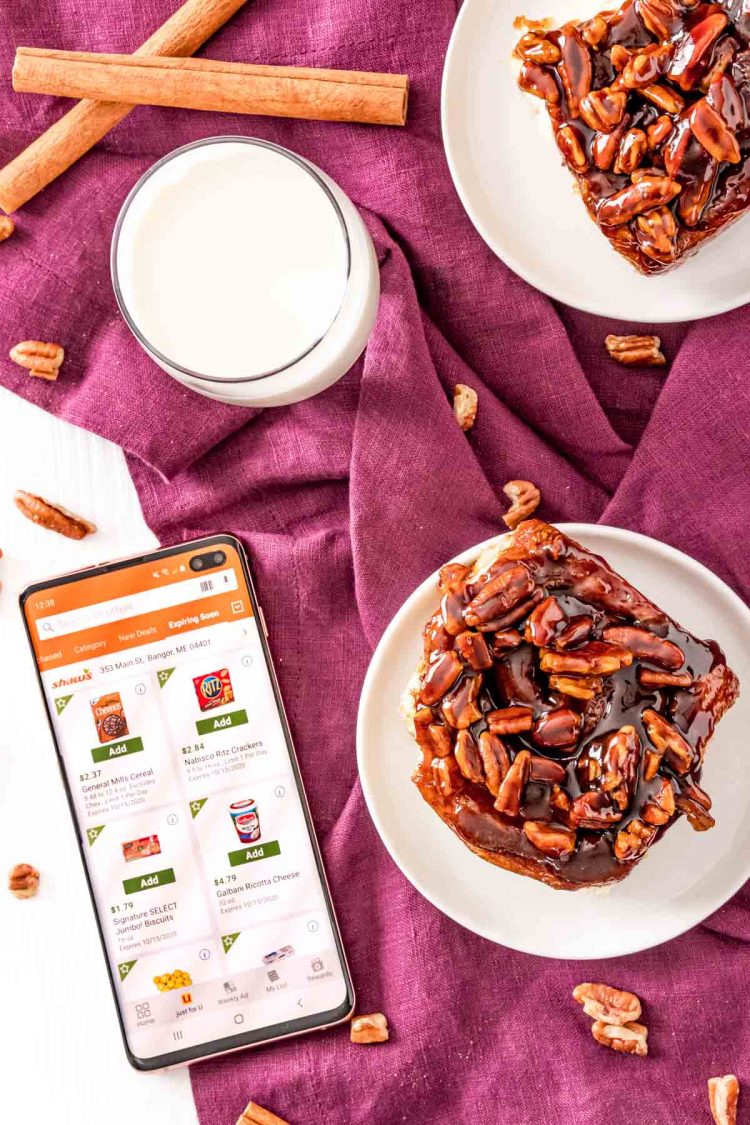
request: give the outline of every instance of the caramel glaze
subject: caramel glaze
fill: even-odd
[[[678,223],[672,261],[657,260],[645,253],[639,242],[634,222],[610,227],[597,217],[601,203],[631,183],[631,176],[597,168],[592,155],[592,143],[597,134],[571,108],[556,66],[543,67],[558,86],[559,104],[547,106],[555,130],[570,124],[582,144],[588,161],[587,171],[575,173],[586,208],[613,245],[644,274],[661,273],[694,252],[698,247],[745,212],[750,204],[750,7],[747,0],[732,0],[731,4],[699,3],[689,8],[673,0],[663,0],[663,6],[672,7],[678,19],[673,37],[659,41],[648,29],[639,15],[638,0],[628,0],[615,12],[602,13],[608,28],[607,38],[592,51],[592,91],[609,87],[619,77],[608,55],[614,45],[630,49],[648,47],[660,43],[678,47],[690,30],[713,12],[725,12],[731,20],[701,63],[700,74],[706,77],[729,43],[736,54],[725,72],[733,82],[744,106],[743,120],[732,122],[741,155],[740,163],[721,162],[698,220],[688,225],[681,216],[679,196],[667,205]],[[662,115],[677,123],[705,93],[699,84],[687,91],[672,84],[665,76],[656,81],[679,93],[685,104],[685,111],[669,114],[644,98],[639,90],[630,90],[625,111],[629,128],[647,129]],[[675,178],[685,192],[702,181],[711,179],[716,165],[699,141],[692,135]],[[659,149],[646,154],[641,166],[665,176],[663,152]],[[566,35],[564,29],[539,33],[558,47]]]
[[[583,643],[600,639],[605,626],[638,625],[678,646],[686,658],[679,672],[688,672],[695,684],[689,689],[671,687],[645,688],[638,681],[639,668],[659,670],[659,665],[642,658],[603,679],[603,692],[588,702],[569,698],[549,689],[546,674],[539,670],[539,647],[525,642],[493,661],[493,666],[484,673],[477,702],[483,717],[470,726],[476,741],[486,728],[488,711],[518,705],[532,708],[534,721],[560,707],[573,708],[583,716],[580,736],[575,746],[563,749],[543,748],[534,742],[531,731],[501,736],[512,758],[523,748],[559,763],[565,770],[564,787],[572,801],[583,791],[577,765],[589,746],[604,735],[629,725],[637,732],[643,749],[652,747],[642,716],[646,708],[660,712],[683,734],[693,751],[693,765],[687,774],[679,775],[663,758],[656,778],[645,780],[642,753],[633,796],[620,821],[605,830],[577,829],[574,853],[557,859],[540,853],[521,830],[525,820],[561,823],[550,803],[552,784],[533,780],[526,782],[517,819],[502,815],[494,809],[494,799],[485,786],[461,778],[459,789],[446,798],[435,785],[432,754],[426,749],[413,778],[424,798],[468,846],[489,860],[567,889],[620,881],[639,860],[619,861],[612,850],[617,833],[640,814],[645,802],[668,778],[678,796],[686,785],[700,781],[704,751],[717,721],[738,695],[738,683],[717,643],[698,639],[679,626],[596,556],[549,525],[528,520],[516,530],[513,544],[494,561],[489,574],[509,560],[520,559],[545,597],[553,594],[568,618],[583,614],[594,618],[592,633]],[[454,637],[445,632],[440,612],[427,622],[425,672],[436,655],[455,646]],[[655,831],[654,843],[679,815],[679,811]],[[438,702],[431,708],[434,723],[445,725]],[[464,668],[452,691],[476,670]],[[481,581],[468,585],[467,598],[481,588]],[[522,620],[512,627],[524,631]]]

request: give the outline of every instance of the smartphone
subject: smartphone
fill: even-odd
[[[37,583],[22,592],[21,603],[106,959],[128,1060],[139,1070],[160,1069],[329,1026],[350,1018],[354,1002],[353,989],[267,641],[265,625],[242,544],[232,536],[218,535]]]

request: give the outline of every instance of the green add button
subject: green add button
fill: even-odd
[[[110,743],[96,747],[91,750],[91,754],[94,762],[99,763],[108,761],[131,754],[143,751],[144,748],[142,739],[138,736],[130,739]]]
[[[123,880],[123,886],[126,894],[133,894],[145,890],[151,889],[173,883],[177,880],[173,868],[168,868],[159,871],[125,880]]]
[[[243,709],[219,716],[203,719],[196,722],[196,727],[198,735],[204,735],[229,728],[247,724],[248,720],[247,712]]]
[[[278,841],[270,841],[266,843],[253,845],[228,853],[228,858],[231,866],[234,867],[271,857],[280,855],[280,846]]]

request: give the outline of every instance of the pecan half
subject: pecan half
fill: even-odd
[[[50,381],[56,381],[65,356],[64,348],[57,344],[34,340],[27,340],[16,344],[11,350],[9,354],[12,361],[28,370],[30,375]]]
[[[657,39],[663,40],[671,39],[680,26],[682,15],[681,7],[673,0],[636,0],[636,11],[647,28]]]
[[[524,632],[526,641],[539,647],[547,647],[554,638],[557,628],[567,617],[554,596],[549,596],[536,606],[527,620]]]
[[[642,1057],[648,1055],[648,1048],[647,1044],[648,1030],[645,1026],[637,1022],[631,1022],[621,1025],[614,1025],[599,1021],[595,1021],[592,1026],[592,1036],[600,1044],[611,1048],[619,1052],[633,1054]]]
[[[443,758],[435,758],[432,763],[433,782],[438,791],[445,797],[450,797],[463,786],[463,778],[455,758],[451,756]]]
[[[686,815],[691,826],[696,831],[707,831],[715,825],[715,820],[709,812],[712,804],[710,797],[695,783],[683,782],[681,792],[676,795],[675,802],[677,809]]]
[[[707,95],[707,101],[721,116],[731,130],[735,133],[746,129],[750,123],[750,112],[731,77],[721,72],[709,85]]]
[[[637,674],[639,683],[645,687],[672,687],[687,688],[692,686],[694,681],[690,673],[671,673],[651,670],[646,668],[639,668]]]
[[[555,647],[562,650],[574,647],[588,638],[594,626],[594,620],[592,616],[582,614],[571,617],[568,623],[555,639]]]
[[[609,675],[632,663],[633,656],[630,651],[619,645],[598,641],[592,641],[574,650],[559,651],[547,649],[541,650],[540,667],[544,672],[592,675]]]
[[[632,56],[632,51],[620,44],[614,44],[610,50],[610,59],[613,69],[617,72],[622,72]]]
[[[456,637],[455,646],[463,660],[472,668],[479,671],[492,667],[492,657],[484,634],[473,632],[463,632]]]
[[[604,830],[610,827],[623,817],[623,812],[615,806],[606,793],[591,790],[577,797],[573,802],[571,813],[571,819],[573,824],[578,827],[596,830]]]
[[[684,774],[689,771],[693,763],[693,750],[682,734],[659,713],[650,708],[644,710],[642,717],[650,740],[656,749],[665,755],[670,765],[677,773]]]
[[[431,749],[434,755],[441,758],[447,757],[452,753],[453,745],[451,730],[445,724],[430,723],[428,727],[428,732],[431,745]],[[428,714],[431,716],[432,712],[428,710]]]
[[[674,215],[667,207],[656,209],[636,217],[636,232],[639,245],[646,256],[658,262],[668,263],[674,260],[676,253],[677,224]],[[656,354],[662,357],[665,363],[663,355],[657,347]]]
[[[704,19],[690,27],[680,38],[667,71],[668,77],[685,91],[690,90],[696,86],[710,58],[711,49],[729,21],[727,14],[713,6],[715,10]]]
[[[464,631],[465,625],[463,618],[464,600],[460,593],[451,591],[444,594],[440,604],[440,614],[445,631],[452,636],[456,636]]]
[[[478,403],[477,391],[467,385],[458,383],[454,386],[453,410],[456,420],[464,432],[468,432],[474,425],[476,418]]]
[[[601,133],[609,133],[619,125],[624,116],[627,100],[627,93],[622,90],[615,90],[608,88],[593,90],[580,102],[580,115],[584,122],[592,129]]]
[[[571,996],[583,1007],[584,1013],[591,1018],[605,1024],[619,1026],[639,1020],[642,1010],[641,1003],[637,995],[602,983],[583,983],[575,987]]]
[[[681,185],[667,176],[652,176],[631,184],[605,199],[600,204],[597,212],[599,220],[606,225],[617,225],[628,222],[637,215],[668,203],[678,195],[681,189]]]
[[[588,159],[581,136],[575,127],[571,125],[564,125],[556,131],[555,136],[557,145],[565,161],[573,171],[580,174],[588,168]]]
[[[514,53],[526,61],[543,65],[554,65],[559,61],[561,56],[560,49],[550,40],[530,31],[523,35],[516,46]]]
[[[592,141],[591,146],[592,159],[597,168],[606,171],[611,168],[618,151],[619,145],[629,126],[630,116],[625,116],[617,127],[609,133],[597,132]]]
[[[532,732],[532,739],[539,746],[550,749],[568,747],[576,743],[581,727],[581,715],[569,708],[558,708],[540,716],[533,725]]]
[[[485,716],[489,730],[492,734],[509,735],[531,730],[533,722],[533,716],[531,707],[517,705],[490,711]]]
[[[531,758],[529,750],[521,750],[516,756],[508,772],[501,783],[494,805],[496,811],[511,817],[517,817],[519,812],[524,788],[529,777]]]
[[[10,217],[4,215],[0,215],[0,241],[3,241],[11,237],[15,230],[15,225],[13,221]]]
[[[576,845],[576,835],[575,831],[560,825],[536,821],[524,821],[523,832],[535,848],[544,854],[553,858],[560,858],[572,854]]]
[[[640,165],[648,150],[648,140],[645,132],[639,128],[631,128],[625,134],[620,144],[614,167],[615,174],[630,174]]]
[[[14,502],[20,513],[35,524],[58,533],[68,538],[79,540],[96,531],[96,525],[85,519],[72,513],[66,509],[34,494],[19,489],[14,495]]]
[[[606,21],[600,14],[579,25],[580,32],[585,42],[592,48],[596,49],[606,40],[609,34],[609,29]]]
[[[447,724],[459,730],[466,729],[483,716],[476,701],[482,684],[482,677],[478,675],[467,675],[457,687],[443,698],[441,705],[442,714]]]
[[[661,825],[667,823],[674,814],[676,809],[674,789],[668,778],[662,778],[660,788],[651,795],[641,811],[641,817],[648,825]]]
[[[387,1019],[383,1013],[373,1013],[354,1017],[350,1026],[350,1035],[352,1043],[363,1044],[370,1044],[386,1042],[389,1038],[389,1029]]]
[[[8,883],[8,889],[17,899],[26,899],[34,897],[38,891],[40,879],[39,871],[30,864],[22,863],[13,867],[9,874]]]
[[[290,1125],[287,1121],[256,1103],[254,1101],[250,1101],[237,1121],[235,1125]]]
[[[469,626],[484,625],[509,611],[531,593],[534,588],[534,581],[524,564],[516,564],[501,572],[485,584],[471,601],[464,611],[464,619]]]
[[[502,518],[507,526],[513,531],[523,520],[528,518],[539,506],[541,499],[540,490],[532,482],[521,480],[511,480],[504,485],[502,491],[511,502],[511,506]]]
[[[689,119],[689,115],[683,115],[675,123],[672,131],[664,146],[663,153],[663,158],[666,171],[669,176],[674,177],[679,173],[685,158],[692,139]]]
[[[454,753],[456,761],[462,774],[469,781],[481,785],[484,781],[484,774],[480,755],[472,733],[468,730],[460,730],[457,735]]]
[[[615,626],[606,627],[602,634],[605,640],[622,646],[632,652],[634,657],[648,661],[669,670],[677,670],[684,664],[685,658],[681,649],[672,642],[657,636],[648,630],[634,626]]]
[[[654,123],[647,127],[646,131],[648,139],[649,148],[653,150],[658,148],[670,135],[674,127],[671,118],[667,115],[660,115]]]
[[[741,155],[736,136],[728,127],[723,118],[712,105],[704,98],[693,105],[689,115],[690,128],[692,132],[707,153],[718,162],[740,163]]]
[[[662,84],[657,83],[642,90],[642,95],[665,112],[671,114],[678,114],[684,107],[684,100],[677,92]]]
[[[584,700],[590,700],[603,691],[603,681],[601,677],[591,676],[567,676],[554,674],[549,676],[549,684],[551,689],[569,697]]]
[[[470,567],[457,563],[449,563],[440,568],[438,580],[438,588],[441,593],[458,593],[462,591],[467,577],[470,572]]]
[[[708,1093],[711,1112],[716,1125],[736,1125],[740,1090],[740,1085],[736,1075],[731,1074],[721,1077],[715,1077],[708,1080]]]
[[[719,170],[719,166],[714,160],[709,160],[702,176],[698,175],[687,185],[678,200],[678,209],[679,215],[685,225],[689,227],[695,226],[700,220],[704,210],[709,201]]]
[[[566,770],[560,763],[549,758],[543,757],[536,755],[532,755],[530,770],[530,780],[543,781],[557,784],[558,785],[564,782],[566,778]]]
[[[545,101],[549,105],[556,105],[560,99],[560,92],[556,81],[550,72],[535,63],[524,62],[521,67],[518,80],[519,85],[522,90]]]
[[[522,643],[523,639],[522,635],[517,630],[511,629],[496,631],[492,636],[490,642],[490,649],[493,655],[497,657],[501,657],[507,652],[517,647]]]
[[[627,89],[639,90],[654,84],[664,73],[669,61],[670,48],[662,44],[651,44],[636,51],[628,60],[621,74],[621,83]]]
[[[592,67],[591,58],[587,45],[574,25],[568,24],[563,28],[558,37],[561,53],[561,58],[558,69],[562,82],[570,115],[573,119],[579,115],[580,101],[591,91],[592,79]]]
[[[614,361],[626,366],[659,366],[666,364],[666,359],[660,349],[660,338],[655,336],[617,336],[609,334],[605,338],[605,346],[610,356]]]
[[[616,834],[614,848],[614,854],[619,861],[631,861],[641,857],[645,853],[655,837],[657,831],[656,827],[645,824],[641,819],[634,819]]]
[[[420,701],[427,706],[431,706],[438,702],[455,683],[463,671],[463,666],[456,651],[451,650],[442,653],[434,659],[428,668],[423,678],[419,695]]]
[[[497,797],[501,783],[510,769],[510,758],[505,745],[500,738],[488,731],[483,731],[479,737],[479,753],[484,771],[486,787],[493,797]]]

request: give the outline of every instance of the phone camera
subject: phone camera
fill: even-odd
[[[226,560],[226,553],[222,551],[218,551],[214,553],[213,559],[215,565],[222,565]]]
[[[193,557],[190,561],[189,565],[192,570],[200,572],[206,569],[220,566],[225,563],[227,557],[224,551],[219,550],[204,553]]]
[[[204,565],[204,561],[201,556],[197,556],[190,560],[190,566],[192,570],[198,571],[203,569]]]

